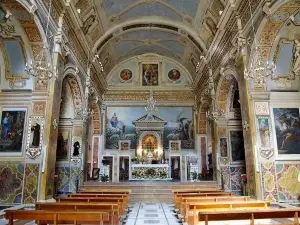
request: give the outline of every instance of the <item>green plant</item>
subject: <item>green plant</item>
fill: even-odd
[[[198,173],[196,172],[192,172],[192,178],[193,180],[197,180],[198,177]]]
[[[101,182],[107,182],[109,180],[109,176],[107,175],[101,175],[100,178]]]

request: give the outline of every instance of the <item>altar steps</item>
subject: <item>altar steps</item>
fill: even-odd
[[[153,181],[141,182],[116,182],[110,183],[112,182],[105,183],[99,182],[89,181],[84,183],[84,185],[80,188],[97,188],[95,187],[107,189],[112,188],[131,189],[132,191],[129,197],[130,202],[135,202],[158,203],[173,203],[173,196],[172,189],[179,188],[183,189],[184,188],[192,189],[195,188],[210,188],[215,187],[220,188],[220,186],[214,181],[189,182],[157,182]]]

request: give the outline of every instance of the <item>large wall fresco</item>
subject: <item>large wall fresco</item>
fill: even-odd
[[[137,140],[135,127],[132,122],[142,116],[146,114],[144,107],[107,107],[106,130],[106,149],[118,149],[118,140],[131,140],[131,149],[135,149],[137,144]],[[169,122],[165,125],[163,141],[164,148],[169,148],[169,140],[181,140],[181,149],[194,149],[194,136],[193,113],[191,107],[158,107],[157,110],[156,115],[161,118]]]

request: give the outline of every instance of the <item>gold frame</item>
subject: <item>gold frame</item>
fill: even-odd
[[[19,35],[18,37],[10,38],[2,38],[3,41],[0,42],[0,49],[3,55],[5,66],[5,76],[6,80],[14,81],[17,79],[29,79],[29,77],[24,71],[24,74],[11,74],[10,71],[11,69],[9,57],[8,57],[6,49],[4,45],[4,41],[6,40],[10,40],[19,41],[21,47],[21,51],[23,55],[24,63],[24,65],[26,65],[27,59],[27,57],[23,40],[22,39]]]
[[[280,39],[276,47],[275,54],[274,52],[274,57],[273,57],[275,65],[277,64],[278,56],[279,58],[280,48],[281,44],[293,44],[293,52],[292,61],[291,59],[289,70],[290,70],[290,74],[278,74],[278,79],[281,78],[290,78],[294,79],[295,77],[294,73],[293,72],[293,67],[295,60],[295,55],[294,57],[295,51],[295,46],[294,41],[289,40],[284,38],[283,38],[281,39]],[[277,79],[272,79],[275,80]]]

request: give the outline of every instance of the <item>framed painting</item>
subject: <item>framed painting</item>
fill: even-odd
[[[158,64],[142,64],[142,86],[158,86]]]
[[[260,149],[264,150],[269,149],[272,147],[271,128],[270,121],[268,116],[260,116],[256,118],[258,119],[257,120],[258,134],[260,145]]]
[[[44,118],[42,117],[34,117],[36,116],[29,118],[29,122],[27,138],[26,155],[30,157],[31,159],[35,159],[40,155],[41,155],[43,139],[44,125]]]
[[[230,138],[231,160],[234,164],[234,162],[239,163],[237,162],[245,161],[245,156],[244,141],[243,132],[242,130],[240,131],[230,131]]]
[[[119,141],[119,150],[122,151],[126,151],[130,150],[130,144],[131,146],[130,140],[121,140],[123,141]]]
[[[57,160],[62,161],[68,161],[69,157],[70,145],[70,129],[59,129],[58,131],[57,148]]]
[[[287,159],[295,159],[295,157],[299,159],[300,157],[300,123],[299,108],[273,108],[274,132],[276,139],[275,146],[276,144],[277,154],[278,158]]]
[[[2,109],[1,120],[1,125],[0,148],[0,154],[3,155],[22,155],[22,146],[23,140],[25,143],[24,136],[24,132],[27,109],[26,108],[22,109],[10,108],[4,108]]]
[[[228,157],[228,142],[227,137],[221,137],[219,140],[220,152],[220,156],[224,158],[227,157]]]
[[[175,152],[177,152],[181,150],[181,142],[180,140],[174,141],[170,140],[169,143],[169,147],[170,151]]]

